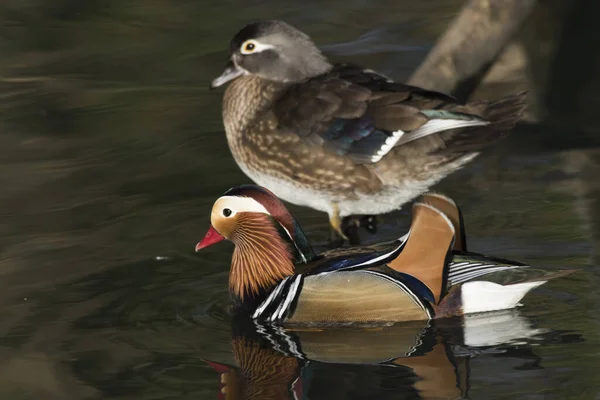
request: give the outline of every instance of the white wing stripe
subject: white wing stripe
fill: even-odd
[[[488,125],[489,121],[477,120],[464,120],[442,119],[431,119],[419,128],[409,134],[405,135],[399,140],[396,143],[396,147],[424,137],[436,133],[447,130],[467,127]]]
[[[401,139],[405,132],[401,130],[396,131],[392,132],[392,136],[388,137],[376,154],[371,157],[371,161],[375,163],[379,161],[384,156],[393,148],[394,148],[398,141]]]

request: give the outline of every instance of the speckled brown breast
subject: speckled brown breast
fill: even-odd
[[[283,132],[278,129],[278,122],[274,114],[270,109],[273,101],[286,89],[285,85],[266,81],[256,77],[244,76],[234,81],[226,90],[223,103],[223,117],[229,146],[236,161],[242,169],[268,174],[274,178],[293,182],[298,186],[310,187],[315,190],[329,192],[334,196],[357,197],[356,192],[369,193],[378,191],[381,187],[381,183],[368,167],[354,163],[350,160],[333,154],[321,148],[307,145],[301,138],[292,132]]]

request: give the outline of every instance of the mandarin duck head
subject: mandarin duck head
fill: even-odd
[[[248,24],[237,33],[230,42],[229,51],[229,61],[223,73],[211,83],[211,88],[215,88],[244,75],[252,75],[271,81],[286,83],[297,83],[329,71],[332,66],[314,43],[309,36],[283,21],[261,21]]]
[[[255,298],[268,291],[286,277],[294,274],[294,263],[305,263],[314,259],[315,255],[304,232],[282,202],[270,190],[254,185],[242,185],[230,189],[214,203],[211,214],[211,226],[203,239],[196,245],[195,252],[226,239],[231,241],[235,247],[233,254],[229,282],[232,295],[243,302],[248,299]]]

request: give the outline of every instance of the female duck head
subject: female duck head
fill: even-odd
[[[247,25],[234,36],[230,43],[230,59],[223,73],[210,84],[212,89],[245,75],[252,75],[271,81],[289,83],[297,83],[322,74],[330,70],[332,66],[309,36],[288,24],[282,21],[269,20],[271,21],[259,21]]]

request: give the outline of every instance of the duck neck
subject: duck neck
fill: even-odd
[[[235,245],[232,260],[229,282],[230,293],[243,304],[250,302],[258,301],[267,294],[280,282],[285,278],[294,274],[293,254],[288,243],[281,238],[272,218],[266,215],[262,215],[258,217],[239,216],[238,227],[231,238]]]

